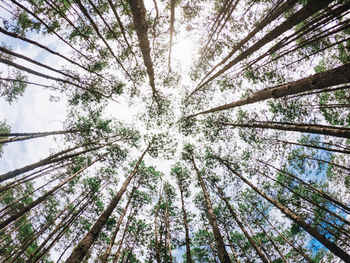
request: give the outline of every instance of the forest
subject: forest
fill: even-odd
[[[181,263],[327,263],[350,262],[350,0],[11,0],[0,0],[0,263],[29,262],[64,263]]]

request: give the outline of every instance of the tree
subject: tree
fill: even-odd
[[[173,0],[169,1],[53,0],[13,0],[0,2],[0,33],[4,40],[0,47],[0,156],[0,262],[136,262],[212,262],[350,262],[350,169],[349,165],[350,111],[350,38],[349,16],[350,0],[289,0],[282,1],[234,0],[212,1]],[[65,116],[56,118],[53,105],[59,101],[65,108]],[[42,148],[43,142],[47,145],[45,154]]]

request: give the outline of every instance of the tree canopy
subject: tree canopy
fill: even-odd
[[[13,109],[12,116],[0,116],[0,203],[0,262],[44,262],[48,263],[107,262],[207,263],[250,262],[278,263],[299,262],[350,262],[350,0],[199,0],[5,0],[0,2],[0,108]]]

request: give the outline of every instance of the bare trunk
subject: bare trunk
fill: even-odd
[[[100,158],[81,169],[77,172],[66,179],[40,197],[11,216],[0,223],[0,230],[4,228],[9,224],[17,219],[38,205],[44,201],[55,192],[63,186],[73,179],[78,175],[94,164],[96,162],[102,158]]]
[[[240,220],[234,210],[230,203],[229,203],[222,190],[222,189],[217,186],[216,187],[218,191],[219,195],[219,196],[225,203],[230,212],[231,215],[242,231],[245,236],[248,240],[251,245],[258,255],[261,260],[265,263],[267,263],[269,262],[263,253],[260,249],[256,244],[252,237],[249,234]]]
[[[185,208],[184,199],[183,188],[182,184],[179,184],[181,201],[181,204],[183,216],[183,220],[185,231],[186,250],[186,262],[188,263],[192,263],[191,252],[190,245],[190,241],[188,224],[187,213]]]
[[[254,206],[255,208],[264,218],[275,231],[279,236],[295,250],[301,254],[309,263],[313,263],[313,260],[304,252],[302,248],[298,248],[294,246],[294,244],[290,241],[280,232],[277,229],[266,217],[257,207],[258,206]]]
[[[77,130],[62,130],[58,131],[45,132],[27,133],[0,133],[0,137],[11,137],[9,138],[0,139],[0,144],[3,143],[7,143],[16,141],[20,141],[29,139],[43,137],[53,135],[59,135],[71,133],[75,133],[80,132]]]
[[[225,248],[225,246],[223,238],[220,232],[219,227],[217,223],[216,218],[208,192],[204,182],[196,165],[193,155],[191,155],[191,160],[193,165],[202,189],[205,199],[207,210],[209,217],[209,221],[212,228],[213,233],[218,252],[218,256],[220,260],[221,263],[230,263],[231,261],[229,256]]]
[[[112,143],[117,141],[116,139],[115,141],[105,144],[101,145],[85,150],[68,155],[62,156],[63,154],[71,152],[79,148],[88,146],[101,140],[102,139],[99,139],[91,142],[78,145],[59,152],[48,157],[35,163],[28,165],[18,169],[13,170],[4,174],[0,174],[0,182],[6,181],[19,175],[35,169],[43,166],[46,165],[63,161],[83,154],[91,151],[96,150],[101,148],[112,144]]]
[[[233,127],[252,128],[271,129],[289,131],[294,131],[308,133],[326,135],[344,138],[350,138],[350,128],[344,128],[333,126],[320,125],[308,124],[293,123],[271,122],[257,122],[240,124],[219,122],[218,124]]]
[[[321,234],[313,227],[307,223],[299,216],[295,214],[288,208],[284,206],[263,192],[251,183],[241,175],[235,171],[221,158],[217,157],[218,160],[227,167],[228,171],[229,170],[238,177],[244,182],[248,185],[257,193],[285,214],[285,215],[296,223],[307,232],[316,239],[333,253],[340,258],[346,262],[350,262],[350,255],[336,244],[328,240],[325,236]]]
[[[141,162],[143,158],[148,151],[151,145],[150,144],[142,154],[135,165],[134,169],[124,182],[122,186],[116,195],[111,201],[108,206],[88,232],[85,236],[79,243],[66,261],[66,263],[74,263],[81,262],[90,249],[92,245],[97,238],[99,234],[102,229],[115,208],[118,204],[120,200],[127,188],[130,182],[136,174],[139,168]]]
[[[169,47],[168,64],[168,71],[171,72],[171,56],[173,41],[174,28],[175,16],[175,8],[176,0],[171,0],[170,3],[171,16],[170,17],[170,34]]]
[[[159,212],[160,206],[162,195],[161,191],[160,189],[158,203],[155,213],[154,225],[155,239],[155,250],[157,263],[161,263],[161,258],[159,245],[158,238],[158,221],[157,223]]]
[[[150,44],[148,38],[148,24],[146,18],[146,11],[143,0],[132,0],[134,1],[129,1],[134,23],[139,41],[141,50],[143,57],[144,63],[146,67],[152,92],[153,97],[159,105],[159,96],[158,92],[155,87],[155,83],[153,63],[151,57],[151,53]]]
[[[260,224],[257,224],[260,229],[262,230],[265,235],[269,240],[272,244],[274,248],[275,248],[282,259],[284,263],[288,263],[287,259],[285,257],[275,242],[272,238],[265,230]]]
[[[200,89],[219,76],[235,65],[239,62],[246,58],[265,45],[275,39],[282,34],[315,13],[321,10],[331,2],[330,0],[311,0],[308,4],[298,11],[292,15],[284,22],[265,35],[265,36],[250,47],[244,51],[220,70],[207,80],[203,82],[200,86],[198,86],[197,90]]]
[[[193,114],[187,117],[189,118],[208,113],[231,109],[237,107],[250,104],[257,102],[263,101],[272,98],[278,98],[296,94],[317,89],[321,89],[349,82],[350,80],[350,63],[348,63],[333,69],[324,72],[318,73],[308,77],[292,82],[280,85],[275,87],[269,88],[264,89],[256,92],[243,99],[216,107],[197,113]]]
[[[114,258],[113,263],[117,263],[120,255],[121,250],[125,237],[127,233],[127,231],[133,216],[131,213],[128,217],[124,230],[123,234],[121,239],[117,250]]]
[[[135,189],[134,187],[128,199],[127,203],[120,216],[114,231],[109,244],[105,252],[101,261],[102,263],[106,263],[107,261],[113,246],[117,235],[126,213],[134,193]]]

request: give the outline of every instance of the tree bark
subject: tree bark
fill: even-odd
[[[136,188],[133,188],[124,209],[123,210],[121,215],[120,216],[114,231],[109,244],[105,252],[101,261],[102,263],[106,263],[107,261],[113,246],[117,235],[126,213],[134,193],[135,189]]]
[[[79,148],[88,146],[101,140],[102,139],[99,139],[94,141],[78,145],[59,152],[37,162],[23,167],[18,169],[16,169],[0,175],[0,182],[6,181],[19,175],[35,169],[40,167],[46,165],[59,162],[65,160],[81,155],[88,152],[102,148],[106,146],[110,145],[118,140],[113,141],[109,143],[101,145],[85,150],[71,154],[62,156],[63,154],[71,152]]]
[[[218,122],[218,124],[226,126],[235,127],[250,128],[273,129],[277,130],[292,131],[308,133],[326,135],[338,137],[343,138],[350,138],[350,128],[345,128],[333,126],[322,125],[308,124],[297,123],[275,122],[256,122],[240,124]]]
[[[171,0],[170,3],[171,16],[170,17],[170,34],[169,47],[168,64],[168,68],[169,74],[171,71],[171,56],[173,41],[174,28],[175,16],[175,8],[176,0]]]
[[[181,203],[183,218],[183,222],[185,230],[186,251],[186,261],[187,263],[191,263],[193,262],[191,257],[190,240],[188,222],[187,213],[185,208],[184,199],[184,190],[182,185],[180,181],[179,184]]]
[[[55,192],[70,181],[71,180],[91,166],[96,162],[100,160],[102,158],[99,158],[89,164],[81,169],[77,172],[70,176],[66,179],[40,197],[11,216],[0,223],[0,230],[7,226],[9,224],[17,219],[29,211],[36,206],[43,202],[44,200]]]
[[[131,221],[132,221],[133,215],[130,213],[127,220],[122,237],[120,241],[119,245],[114,258],[113,263],[117,263],[119,258],[121,249],[126,235],[127,234],[127,230]]]
[[[265,235],[269,240],[272,244],[273,246],[277,251],[281,258],[284,263],[288,263],[287,259],[285,257],[275,242],[272,238],[265,230],[260,224],[257,224],[258,226]]]
[[[43,132],[31,133],[0,133],[0,144],[4,143],[8,143],[17,141],[21,141],[30,139],[48,136],[53,135],[59,135],[71,133],[76,133],[80,131],[76,130],[62,130],[60,131]],[[9,138],[5,138],[1,139],[1,137],[11,137]]]
[[[259,210],[257,206],[254,205],[254,207],[264,218],[275,231],[279,236],[281,236],[284,241],[289,244],[292,248],[298,252],[310,263],[314,263],[314,261],[300,248],[295,247],[293,243],[286,238],[283,234],[279,232],[275,226],[270,222],[262,212],[262,211]]]
[[[261,260],[265,263],[269,263],[268,259],[265,256],[258,246],[257,246],[255,242],[248,232],[247,231],[242,223],[233,209],[233,208],[224,195],[224,194],[221,188],[220,188],[216,185],[217,191],[218,189],[219,196],[225,203],[230,212],[231,215],[248,240],[251,245],[258,255]]]
[[[217,160],[226,166],[229,171],[230,171],[238,177],[249,186],[257,193],[285,214],[285,215],[296,223],[307,232],[316,239],[333,253],[340,258],[346,262],[350,262],[350,255],[336,244],[328,240],[325,236],[321,234],[313,227],[306,222],[299,216],[295,214],[288,208],[284,206],[271,197],[266,194],[259,189],[251,183],[245,178],[237,172],[232,169],[224,160],[217,156]]]
[[[308,187],[310,189],[318,193],[319,195],[320,196],[329,201],[340,207],[343,210],[347,211],[347,213],[350,213],[350,207],[347,206],[341,202],[337,200],[320,190],[319,190],[311,185],[311,184],[306,182],[302,180],[296,176],[290,173],[283,170],[277,168],[272,165],[271,165],[259,160],[256,160],[261,163],[262,163],[267,166],[271,167],[276,170],[283,173],[300,182],[304,185]]]
[[[313,90],[327,88],[331,86],[342,84],[350,81],[350,63],[348,63],[333,69],[323,72],[312,75],[308,77],[274,87],[261,90],[254,93],[243,99],[216,107],[188,116],[189,118],[204,114],[209,113],[225,110],[266,100],[272,98],[278,98]]]
[[[278,37],[285,32],[309,17],[310,16],[326,7],[331,1],[329,0],[312,0],[306,5],[301,9],[289,17],[288,19],[268,33],[262,38],[250,47],[244,51],[220,70],[197,87],[196,90],[197,91],[222,74],[235,65],[239,62],[246,58],[262,47]],[[287,1],[285,7],[288,11],[295,3],[296,1]],[[272,18],[277,18],[281,14],[282,14],[286,11],[282,10],[282,12],[278,14],[278,16]],[[290,2],[291,6],[287,6],[289,2]]]
[[[162,195],[161,191],[160,189],[158,203],[155,213],[154,225],[155,239],[155,251],[157,263],[161,263],[161,258],[159,245],[158,238],[158,218],[160,206]]]
[[[127,177],[122,186],[116,195],[111,201],[108,206],[88,232],[85,236],[79,243],[66,261],[66,263],[74,263],[81,262],[90,249],[92,245],[97,238],[99,234],[102,229],[115,208],[118,204],[120,200],[127,188],[130,182],[134,177],[138,171],[140,165],[143,158],[150,148],[151,144],[149,144],[145,151],[142,154],[135,165],[133,170],[129,176]]]
[[[150,44],[148,38],[148,24],[146,18],[146,11],[143,0],[132,0],[134,1],[129,1],[134,23],[139,41],[141,50],[149,79],[153,97],[159,105],[159,96],[158,92],[155,87],[155,81],[153,63],[151,57],[151,53]]]
[[[213,234],[215,239],[216,247],[217,245],[218,256],[221,263],[230,263],[231,261],[229,256],[225,248],[225,244],[218,225],[216,219],[210,198],[204,181],[200,174],[200,172],[197,167],[193,155],[191,155],[191,160],[201,186],[205,199],[206,206],[209,217],[209,221],[212,228]]]

